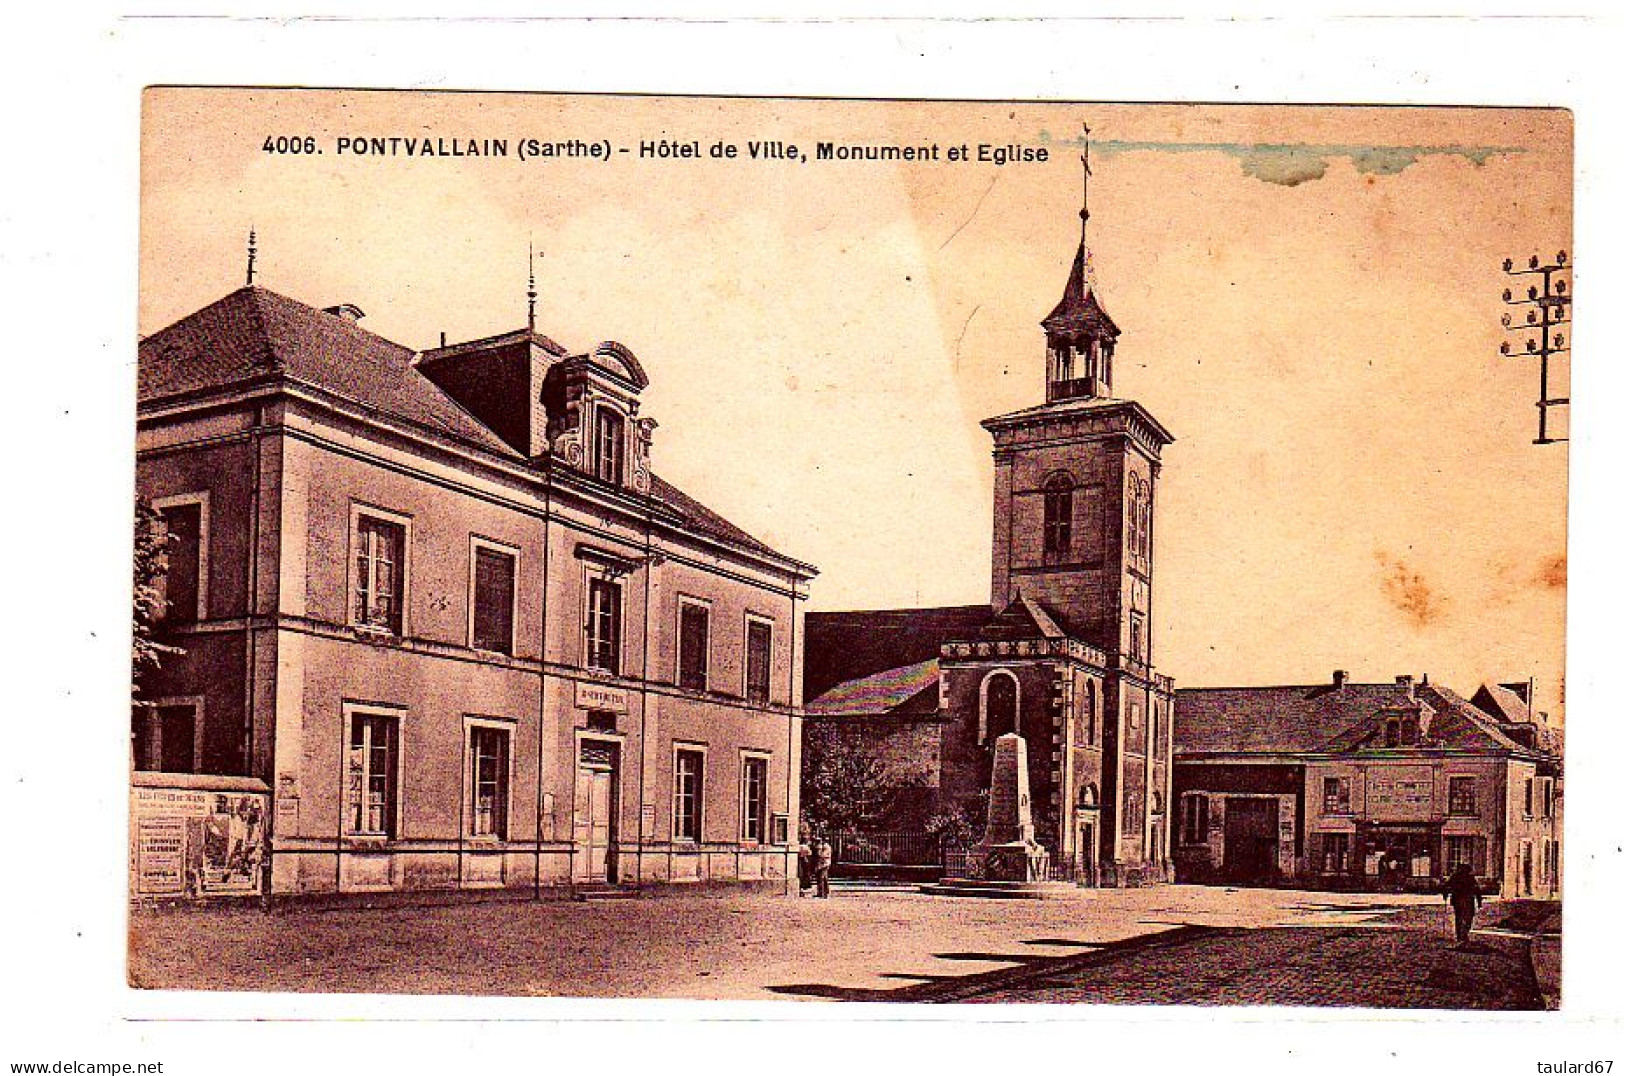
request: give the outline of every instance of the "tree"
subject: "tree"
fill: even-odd
[[[896,806],[902,793],[923,784],[923,773],[883,760],[862,735],[851,729],[838,729],[823,725],[807,725],[805,730],[802,775],[802,811],[804,819],[815,829],[831,832],[852,832],[877,829]]]
[[[182,649],[159,642],[156,638],[156,627],[167,608],[163,585],[168,566],[168,547],[171,540],[161,515],[145,497],[138,497],[135,510],[132,630],[132,700],[137,706],[150,705],[142,700],[142,678],[160,667],[163,656],[183,653]]]

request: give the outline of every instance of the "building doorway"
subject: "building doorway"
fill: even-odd
[[[575,791],[573,881],[612,883],[617,881],[615,854],[618,787],[618,746],[614,743],[584,739],[579,746],[578,770]]]
[[[1096,872],[1096,853],[1097,811],[1091,811],[1086,814],[1080,812],[1074,817],[1073,849],[1074,878],[1079,885],[1097,885]]]
[[[1244,883],[1267,883],[1273,880],[1276,872],[1278,844],[1279,801],[1273,798],[1230,796],[1226,800],[1224,828],[1224,873],[1232,881]]]

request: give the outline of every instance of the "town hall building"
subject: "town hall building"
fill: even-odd
[[[504,335],[417,351],[367,331],[355,305],[318,308],[253,284],[146,337],[139,346],[137,496],[158,514],[168,545],[158,642],[174,648],[143,683],[132,723],[132,896],[155,899],[260,894],[270,897],[449,890],[535,896],[572,887],[742,881],[784,890],[795,874],[802,606],[815,569],[766,545],[660,477],[652,465],[655,422],[641,411],[644,363],[620,342],[572,351],[536,330],[533,287],[529,325]]]
[[[1174,438],[1141,404],[1112,395],[1119,328],[1102,306],[1089,267],[1086,207],[1082,235],[1061,300],[1042,322],[1046,343],[1044,402],[981,423],[993,438],[994,481],[991,601],[987,606],[807,614],[807,733],[858,745],[911,783],[891,824],[918,826],[927,815],[957,808],[975,816],[988,788],[994,742],[1013,731],[1026,740],[1034,826],[1051,862],[1085,884],[1136,886],[1170,878],[1171,746],[1175,723],[1173,682],[1156,670],[1152,648],[1155,510],[1162,451]]]

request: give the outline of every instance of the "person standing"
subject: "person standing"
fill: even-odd
[[[1483,900],[1470,864],[1460,863],[1454,870],[1442,888],[1443,897],[1451,906],[1454,912],[1455,934],[1459,947],[1467,944],[1476,912]]]
[[[805,895],[813,887],[813,850],[809,843],[807,834],[803,830],[798,847],[798,883],[801,895]]]
[[[826,835],[820,834],[815,838],[814,853],[814,872],[818,898],[828,898],[830,891],[830,875],[833,863],[833,849]]]

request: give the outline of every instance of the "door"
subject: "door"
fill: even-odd
[[[1224,874],[1233,881],[1265,883],[1273,880],[1276,872],[1279,802],[1272,798],[1231,796],[1227,800],[1224,827]]]
[[[574,880],[585,882],[610,882],[615,880],[613,856],[614,834],[615,773],[613,767],[605,764],[584,762],[578,769],[576,790]]]
[[[1076,872],[1075,882],[1089,886],[1095,884],[1095,835],[1096,829],[1093,821],[1079,817],[1075,821],[1074,860]]]

